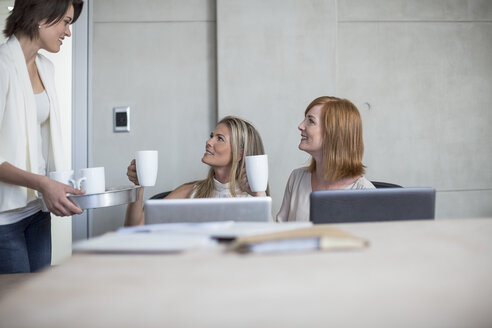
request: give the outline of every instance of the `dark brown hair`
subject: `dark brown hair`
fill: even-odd
[[[64,16],[70,6],[73,5],[74,9],[74,16],[72,21],[72,25],[78,18],[83,8],[83,0],[16,0],[13,9],[10,13],[6,21],[6,26],[3,31],[4,35],[8,38],[17,33],[27,36],[32,40],[38,37],[39,33],[39,25],[41,21],[46,20],[44,24],[51,25],[58,23]]]
[[[364,149],[361,116],[356,106],[350,100],[333,97],[326,96],[317,98],[311,102],[305,111],[305,116],[313,106],[321,105],[321,123],[323,134],[323,166],[324,178],[331,181],[334,181],[349,177],[355,177],[364,174],[365,170],[362,160]],[[313,157],[308,170],[313,173],[316,168],[316,163]]]

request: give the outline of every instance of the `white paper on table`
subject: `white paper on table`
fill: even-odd
[[[74,252],[94,252],[117,253],[142,253],[151,252],[174,253],[194,249],[199,249],[216,247],[218,243],[207,236],[173,233],[145,234],[130,234],[110,233],[74,244],[73,248]]]
[[[217,222],[187,223],[169,223],[120,228],[117,232],[119,234],[156,234],[173,232],[183,234],[207,236],[211,238],[233,239],[237,237],[284,231],[312,226],[312,222],[288,222],[284,223],[264,222],[245,222],[223,221]]]

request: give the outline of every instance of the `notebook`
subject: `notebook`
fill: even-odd
[[[352,190],[337,190],[315,191],[311,193],[310,200],[310,219],[314,224],[327,223],[360,222],[406,220],[434,219],[435,211],[435,189],[426,187],[424,188],[395,188]]]
[[[256,253],[273,253],[296,252],[302,252],[318,250],[342,250],[359,249],[367,247],[369,243],[367,240],[353,235],[338,228],[330,225],[315,225],[313,226],[276,232],[246,236],[242,236],[236,239],[234,243],[230,245],[229,250],[245,253],[251,252]],[[286,223],[278,225],[285,225]]]
[[[151,224],[181,222],[198,222],[221,221],[241,221],[264,222],[272,221],[271,208],[272,199],[269,197],[237,197],[233,198],[210,198],[188,199],[170,199],[148,200],[144,204],[145,216],[145,224]]]

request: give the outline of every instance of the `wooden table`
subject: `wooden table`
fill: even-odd
[[[273,255],[249,255],[225,254],[219,251],[199,251],[176,255],[97,255],[77,254],[61,265],[43,272],[10,291],[0,299],[0,327],[283,327],[492,327],[492,219],[455,219],[434,221],[343,224],[337,226],[356,235],[367,238],[371,244],[369,248],[359,251],[337,252],[316,252],[305,254]]]

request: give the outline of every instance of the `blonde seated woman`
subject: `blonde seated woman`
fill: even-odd
[[[362,130],[362,122],[360,114],[356,106],[348,100],[334,97],[325,96],[314,99],[305,110],[305,117],[298,127],[301,133],[301,139],[298,148],[312,156],[310,167],[302,167],[294,170],[291,174],[287,183],[281,208],[276,218],[277,222],[292,221],[310,221],[310,195],[312,191],[339,189],[375,189],[374,185],[364,177],[365,167],[362,163],[364,148]]]
[[[210,166],[209,174],[206,179],[187,183],[180,186],[171,192],[166,198],[215,198],[261,196],[266,196],[269,192],[252,192],[247,181],[245,169],[245,156],[265,154],[261,137],[256,129],[250,122],[237,117],[227,116],[219,122],[207,141],[204,154],[201,161]],[[140,188],[137,201],[128,205],[126,213],[125,226],[144,225],[143,196],[143,188]],[[127,175],[130,181],[137,185],[139,184],[136,168],[135,160],[132,160],[127,170]]]

